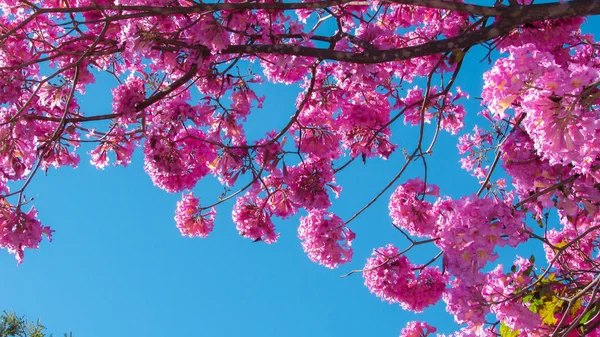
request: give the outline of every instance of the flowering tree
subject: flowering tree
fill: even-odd
[[[388,205],[394,226],[411,244],[403,249],[390,245],[375,249],[362,272],[368,290],[382,299],[417,313],[443,299],[456,322],[465,326],[455,336],[561,336],[600,335],[600,261],[597,250],[600,237],[600,45],[579,29],[585,16],[600,14],[600,0],[581,0],[541,4],[513,0],[491,6],[441,0],[384,0],[380,1],[322,0],[296,2],[231,0],[214,4],[184,0],[49,0],[45,1],[1,0],[0,9],[0,245],[22,261],[25,248],[37,248],[44,235],[50,238],[53,230],[42,225],[25,192],[34,176],[53,167],[78,166],[80,144],[93,143],[89,156],[94,166],[127,165],[135,148],[142,147],[146,171],[156,185],[170,193],[183,193],[174,218],[183,235],[206,237],[212,230],[218,204],[236,197],[232,218],[241,236],[271,244],[279,239],[272,217],[287,218],[303,210],[297,233],[310,260],[332,269],[351,260],[354,235],[348,225],[390,188],[395,188]],[[480,180],[481,188],[474,194],[453,201],[427,180],[427,157],[432,154],[440,132],[458,133],[463,126],[469,96],[454,85],[465,55],[476,45],[488,49],[489,68],[480,97],[488,123],[458,138],[462,166]],[[346,221],[329,211],[333,197],[342,192],[335,175],[357,159],[388,158],[398,147],[390,140],[395,124],[401,120],[419,129],[415,148],[405,151],[405,164],[379,195]],[[300,90],[287,124],[256,141],[246,138],[245,119],[266,100],[254,91],[264,81],[297,85]],[[111,114],[88,115],[78,105],[100,72],[114,79]],[[497,247],[518,246],[533,239],[543,245],[546,261],[518,257],[511,269],[487,265],[498,258]],[[228,193],[212,204],[203,204],[191,191],[199,180],[210,174],[227,187]],[[404,255],[410,248],[426,243],[440,251],[427,264],[414,264]],[[426,323],[410,322],[401,336],[427,336],[436,330]],[[410,164],[423,165],[425,178],[399,180]],[[512,186],[497,172],[502,166]],[[551,212],[558,214],[556,221],[548,220]]]

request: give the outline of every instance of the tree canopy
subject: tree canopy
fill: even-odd
[[[135,148],[142,148],[145,169],[154,184],[167,192],[183,195],[176,206],[175,223],[183,235],[204,238],[212,232],[219,205],[235,198],[232,219],[240,235],[256,242],[275,243],[279,236],[272,219],[302,214],[297,233],[310,260],[333,269],[352,260],[355,235],[349,225],[390,190],[389,215],[399,234],[409,242],[408,247],[387,246],[376,248],[361,271],[367,288],[381,299],[418,313],[442,300],[461,328],[455,336],[597,336],[600,312],[598,243],[600,236],[600,46],[593,35],[580,29],[588,16],[600,14],[600,0],[540,3],[524,0],[479,4],[440,0],[394,0],[372,1],[326,0],[292,2],[232,0],[208,3],[185,0],[53,0],[43,1],[1,0],[0,9],[0,245],[22,262],[26,248],[38,248],[43,237],[51,238],[53,230],[43,223],[26,192],[31,181],[45,171],[64,166],[78,167],[81,154],[100,170],[110,165],[129,165]],[[401,155],[406,161],[391,181],[370,202],[345,221],[329,209],[342,190],[335,177],[348,166]],[[427,164],[443,131],[455,135],[462,167],[479,180],[480,188],[471,195],[452,199],[427,177]],[[288,103],[289,122],[254,138],[246,120],[271,97],[256,94],[256,88],[267,81],[298,87],[297,101]],[[489,65],[481,92],[467,93],[455,85],[467,54],[476,48],[487,50],[484,61]],[[89,114],[79,105],[99,79],[111,78],[112,112],[105,114]],[[517,258],[512,268],[492,267],[501,246],[518,247],[531,240],[543,246],[545,258]],[[226,188],[221,196],[200,196],[194,186],[211,174]],[[413,247],[428,244],[438,251],[427,264],[415,264],[404,254]],[[392,139],[403,123],[418,130],[414,147],[401,149]],[[434,324],[414,321],[405,326],[401,336],[425,336],[435,332]],[[472,130],[463,130],[465,116],[479,113],[486,122]],[[410,164],[423,167],[421,178],[404,176]],[[482,111],[467,111],[465,104],[476,99]]]
[[[44,325],[42,325],[39,319],[35,322],[28,321],[24,316],[20,316],[13,312],[4,311],[0,316],[0,337],[46,337],[47,335],[45,331],[46,329]],[[65,332],[64,337],[72,337],[72,334],[66,334]],[[52,337],[51,333],[48,337]]]

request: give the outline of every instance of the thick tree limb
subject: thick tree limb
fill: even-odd
[[[224,54],[271,54],[305,56],[325,60],[333,60],[345,62],[368,64],[406,60],[417,57],[421,57],[459,49],[467,48],[490,40],[506,34],[518,26],[542,20],[555,19],[560,19],[600,14],[600,0],[577,0],[572,2],[543,4],[524,6],[499,8],[503,13],[495,23],[487,27],[451,38],[427,43],[420,45],[388,50],[380,50],[376,52],[367,51],[358,53],[311,47],[281,44],[277,45],[238,45],[230,46],[220,53]]]
[[[38,13],[77,13],[102,10],[129,11],[139,11],[151,13],[155,15],[165,15],[182,14],[201,13],[225,10],[231,11],[242,10],[280,10],[284,11],[302,9],[321,9],[344,5],[370,5],[369,1],[343,0],[324,0],[326,1],[306,2],[293,2],[285,3],[281,2],[271,3],[247,2],[241,3],[205,3],[187,7],[165,7],[143,6],[125,6],[121,5],[111,6],[91,6],[75,8],[37,8]],[[443,9],[466,13],[479,16],[498,16],[503,14],[499,8],[440,0],[384,0],[383,2],[399,4],[415,5],[428,8]]]

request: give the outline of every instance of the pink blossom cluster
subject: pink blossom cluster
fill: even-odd
[[[175,214],[175,221],[177,226],[181,232],[181,234],[191,237],[199,237],[203,238],[207,237],[214,227],[214,221],[216,213],[215,209],[213,208],[208,212],[203,214],[200,212],[199,199],[194,197],[193,193],[182,194],[182,199],[177,204],[177,208]]]
[[[276,170],[269,176],[265,177],[264,181],[267,188],[267,193],[269,194],[268,203],[269,210],[276,216],[285,219],[296,214],[299,209],[299,205],[294,202],[291,197],[292,191],[286,184],[286,181],[281,170]]]
[[[467,284],[462,282],[462,279],[454,279],[450,284],[451,287],[443,294],[443,299],[446,304],[446,308],[447,312],[453,315],[455,321],[459,324],[467,324],[467,327],[455,335],[458,336],[485,336],[483,327],[486,321],[486,317],[490,312],[489,307],[485,305],[485,300],[481,291],[482,285],[481,281],[477,284]]]
[[[519,244],[527,241],[528,237],[524,223],[524,213],[516,210],[503,202],[490,198],[464,197],[448,204],[448,201],[443,201],[437,206],[441,206],[439,239],[435,244],[444,251],[446,269],[457,277],[463,285],[475,285],[481,282],[482,275],[479,271],[489,262],[495,261],[499,256],[494,248],[508,245],[515,247]]]
[[[483,296],[490,305],[490,309],[503,324],[515,331],[520,331],[525,334],[538,333],[541,322],[540,316],[536,314],[524,303],[520,303],[518,293],[532,282],[533,278],[532,269],[534,266],[532,261],[519,257],[514,263],[514,272],[504,274],[503,267],[500,263],[494,270],[486,274],[486,278],[482,292]]]
[[[437,329],[424,322],[412,321],[407,323],[406,327],[402,329],[400,337],[426,337],[436,332]]]
[[[177,192],[187,189],[192,189],[198,181],[209,173],[208,163],[211,163],[215,159],[216,155],[212,146],[201,140],[206,136],[200,131],[195,129],[189,130],[184,130],[173,129],[172,132],[161,130],[155,130],[153,134],[149,134],[144,147],[145,169],[154,183],[156,185],[168,192]]]
[[[109,141],[101,141],[99,145],[93,150],[89,152],[91,158],[90,163],[100,170],[107,166],[110,160],[108,154],[113,152],[115,156],[115,165],[120,165],[127,166],[130,162],[134,151],[137,146],[138,140],[135,136],[126,134],[126,130],[124,128],[116,127],[111,130],[110,134]]]
[[[593,251],[598,249],[597,243],[600,238],[600,213],[596,212],[593,217],[587,217],[581,214],[574,217],[568,216],[564,212],[560,212],[560,222],[562,225],[560,229],[550,229],[547,234],[550,245],[544,245],[544,249],[546,257],[549,263],[553,263],[553,267],[562,272],[567,273],[571,270],[579,270],[584,271],[577,274],[576,278],[583,282],[590,282],[595,276],[595,265],[598,260],[598,255]]]
[[[263,241],[270,244],[276,242],[280,235],[275,232],[275,227],[271,218],[272,216],[268,208],[267,201],[251,191],[250,193],[246,193],[243,197],[238,198],[234,206],[232,214],[233,221],[240,235],[255,241]]]
[[[488,151],[490,151],[493,144],[493,137],[491,133],[479,128],[475,126],[472,134],[464,134],[460,136],[457,145],[460,156],[466,154],[468,155],[460,159],[461,167],[467,171],[472,172],[472,175],[481,180],[487,176],[489,169],[489,165],[482,166],[486,157]]]
[[[600,71],[595,64],[595,56],[588,51],[585,45],[573,47],[574,56],[566,59],[556,52],[541,50],[533,43],[516,46],[508,46],[509,58],[499,59],[491,70],[484,75],[486,83],[483,92],[484,102],[496,118],[505,118],[507,109],[512,108],[517,115],[524,114],[523,127],[532,141],[537,154],[543,159],[548,160],[550,165],[573,165],[573,172],[587,174],[598,156],[600,145],[596,136],[599,129],[596,109],[590,109],[594,104],[598,104],[597,100],[582,97],[587,86],[600,80]]]
[[[512,183],[520,199],[524,199],[541,188],[549,187],[556,183],[568,178],[569,169],[561,165],[551,165],[548,160],[541,159],[535,150],[533,142],[526,132],[521,130],[517,130],[508,137],[501,148],[502,152],[503,166],[507,173],[511,176]],[[547,193],[537,198],[531,205],[539,213],[544,209],[550,208],[554,206],[554,199],[557,193]]]
[[[412,235],[420,237],[434,237],[437,231],[436,225],[437,219],[437,215],[433,210],[434,207],[432,203],[422,199],[427,195],[439,197],[439,188],[434,185],[426,185],[421,179],[409,179],[395,190],[390,199],[389,207],[390,215],[395,225],[400,227],[408,231]]]
[[[136,116],[137,110],[136,105],[142,102],[146,98],[145,81],[139,77],[131,76],[127,78],[125,83],[112,90],[113,96],[113,111],[118,114],[123,115],[119,122],[124,123],[136,120]]]
[[[332,214],[327,215],[325,211],[331,204],[328,189],[337,195],[341,192],[339,186],[335,182],[332,169],[329,162],[312,158],[292,167],[284,166],[283,170],[276,169],[262,180],[265,191],[256,183],[243,197],[237,199],[233,212],[233,218],[240,235],[256,241],[275,242],[278,237],[271,219],[274,216],[285,218],[295,214],[302,207],[310,213],[307,217],[301,219],[300,236],[305,241],[303,244],[311,259],[319,261],[325,265],[331,267],[342,261],[350,261],[352,254],[349,243],[353,240],[354,234],[340,222],[340,218]],[[321,253],[317,253],[318,240],[328,240],[326,231],[334,231],[328,239],[333,240]],[[338,246],[341,250],[333,252],[339,240],[346,240],[347,242]]]
[[[445,291],[447,278],[437,267],[418,267],[413,265],[406,256],[401,254],[398,248],[391,245],[375,249],[371,257],[367,261],[363,273],[365,284],[371,293],[391,303],[400,303],[404,309],[420,312],[439,301]]]
[[[28,212],[24,212],[19,208],[15,208],[4,199],[0,199],[0,247],[6,249],[11,253],[15,255],[19,264],[23,262],[25,248],[38,248],[44,234],[51,242],[53,230],[46,226],[42,226],[40,221],[37,218],[37,211],[32,207]]]
[[[331,205],[328,190],[332,190],[337,196],[341,191],[341,187],[335,183],[335,179],[333,170],[329,161],[311,157],[300,164],[292,167],[288,167],[284,173],[284,180],[290,190],[290,200],[297,205],[309,210],[314,209],[323,209],[327,208]]]
[[[328,213],[324,210],[311,210],[307,216],[300,219],[300,225],[298,229],[298,236],[302,243],[304,250],[312,261],[329,268],[336,268],[338,265],[350,262],[353,254],[351,244],[355,237],[355,235],[350,229],[346,227],[342,219],[332,213]]]

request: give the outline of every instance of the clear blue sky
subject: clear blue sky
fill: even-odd
[[[78,169],[50,170],[47,176],[39,174],[30,186],[28,196],[35,197],[34,203],[44,224],[56,230],[52,244],[44,240],[39,251],[26,250],[24,264],[17,266],[15,258],[4,251],[0,252],[0,309],[14,310],[32,319],[39,318],[56,336],[71,330],[76,337],[241,336],[255,337],[336,336],[397,336],[408,320],[419,319],[428,320],[442,332],[451,332],[456,328],[442,303],[418,316],[404,311],[398,306],[382,302],[364,288],[362,275],[339,279],[349,270],[362,268],[372,249],[391,243],[403,248],[409,244],[390,224],[387,203],[392,190],[349,226],[357,235],[353,262],[336,270],[330,270],[309,262],[297,238],[298,217],[276,223],[281,239],[275,244],[254,243],[239,236],[231,219],[232,202],[219,206],[214,233],[207,239],[181,237],[173,220],[175,205],[181,195],[167,193],[154,186],[144,171],[140,149],[127,169],[110,167],[101,172],[93,168],[84,153]],[[346,220],[367,202],[396,174],[403,162],[403,155],[398,151],[387,161],[375,159],[364,165],[358,161],[339,175],[338,181],[343,187],[342,197],[334,201],[334,211]],[[443,194],[458,197],[477,192],[477,181],[461,170],[455,145],[457,137],[443,133],[433,155],[429,160],[429,181],[439,185]],[[282,127],[293,112],[296,88],[267,85],[261,88],[267,95],[265,107],[249,120],[254,126]],[[457,83],[473,96],[479,96],[485,64],[477,63],[482,55],[479,50],[469,56]],[[110,112],[110,93],[104,84],[89,89],[82,105],[89,115]],[[223,190],[212,177],[208,177],[193,191],[205,202],[214,201]],[[394,138],[399,146],[411,149],[417,129],[399,124],[393,126]],[[470,131],[480,108],[476,103],[468,106],[469,119],[464,131]],[[425,261],[437,252],[426,248],[409,254],[418,261]],[[401,181],[422,175],[422,166],[414,164]]]

